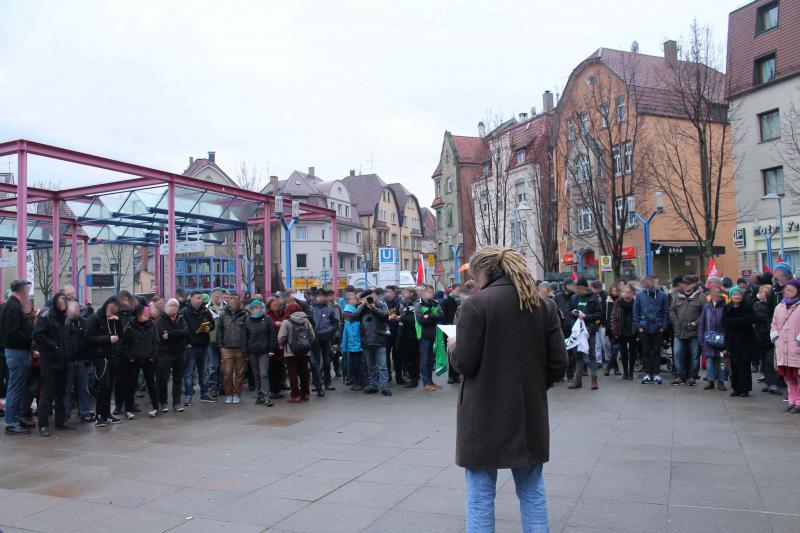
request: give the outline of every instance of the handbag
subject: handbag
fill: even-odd
[[[723,333],[716,332],[710,329],[710,320],[709,315],[707,310],[705,315],[706,325],[706,330],[704,334],[703,342],[708,345],[715,348],[725,348],[725,334]]]

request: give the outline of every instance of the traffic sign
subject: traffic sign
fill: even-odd
[[[379,262],[381,265],[386,264],[399,264],[399,254],[397,248],[379,248]]]
[[[611,256],[600,256],[600,261],[601,271],[606,272],[613,272],[613,267],[612,260]]]
[[[428,266],[430,267],[434,267],[435,265],[435,254],[431,253],[429,253],[428,256]]]
[[[442,263],[441,261],[436,265],[435,272],[439,274],[440,274],[444,272],[444,268]]]
[[[379,253],[378,286],[385,287],[391,285],[397,285],[399,282],[400,262],[399,251],[397,248],[379,248]]]
[[[439,280],[441,277],[441,275],[437,274],[432,274],[431,277],[434,283],[435,288],[438,284]]]

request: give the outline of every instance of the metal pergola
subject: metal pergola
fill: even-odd
[[[78,286],[78,241],[83,240],[84,252],[83,284],[85,288],[89,244],[123,244],[156,248],[154,255],[156,273],[160,271],[160,245],[167,245],[164,283],[157,286],[165,295],[173,295],[177,289],[175,270],[177,241],[191,238],[213,244],[223,243],[226,233],[234,232],[237,288],[241,287],[241,232],[252,225],[263,225],[264,292],[271,294],[271,222],[281,222],[271,214],[276,213],[274,196],[58,147],[22,139],[0,143],[0,156],[17,155],[17,185],[0,183],[0,192],[7,196],[0,200],[0,246],[17,246],[17,276],[26,271],[27,249],[53,248],[53,272],[59,272],[60,239],[70,237],[72,285]],[[28,187],[28,155],[33,155],[130,175],[135,177],[101,184],[56,190]],[[323,207],[300,202],[300,220],[329,219],[332,225],[332,255],[338,258],[336,211]],[[29,204],[52,202],[50,214],[29,213]],[[332,263],[333,287],[338,286],[338,259]],[[292,198],[284,198],[282,213],[292,212]],[[74,217],[62,216],[62,205],[66,205]],[[53,292],[58,291],[59,277],[54,274]],[[4,221],[13,221],[15,227]]]

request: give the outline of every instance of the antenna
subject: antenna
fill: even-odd
[[[370,173],[374,173],[375,171],[375,163],[381,161],[374,159],[373,153],[370,153],[370,158],[366,161],[369,163]]]

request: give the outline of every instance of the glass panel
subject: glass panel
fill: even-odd
[[[193,211],[199,200],[204,196],[204,192],[202,191],[180,187],[176,187],[175,192],[175,207],[176,211],[189,213]]]

